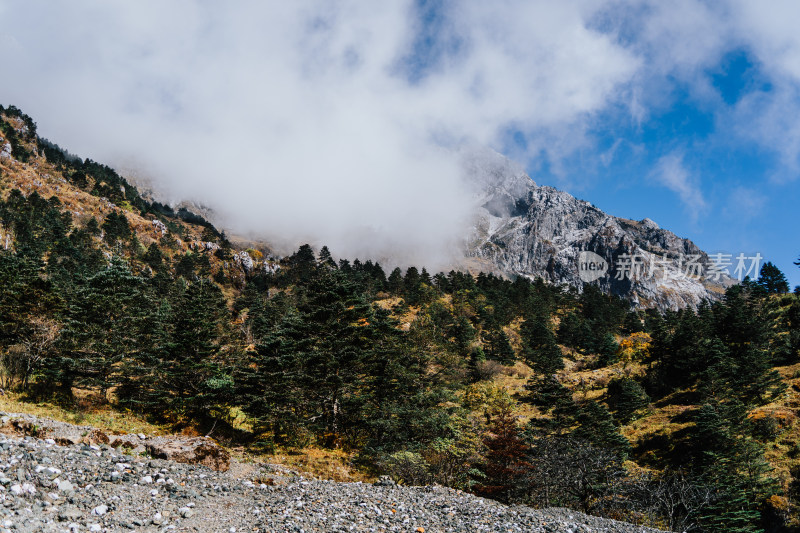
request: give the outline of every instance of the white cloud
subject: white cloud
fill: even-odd
[[[295,245],[306,239],[328,244],[338,253],[442,264],[459,244],[470,205],[469,193],[460,186],[458,164],[449,148],[465,142],[502,148],[510,130],[523,133],[526,142],[514,154],[535,167],[544,153],[551,170],[578,150],[592,152],[598,116],[640,124],[673,102],[675,86],[686,86],[698,101],[714,102],[715,95],[704,71],[733,49],[750,50],[779,87],[786,87],[784,100],[751,96],[730,119],[731,132],[774,149],[788,162],[800,152],[800,137],[786,120],[799,112],[800,38],[793,30],[787,4],[780,9],[753,8],[750,2],[709,3],[700,0],[607,2],[557,2],[520,0],[443,2],[442,24],[434,33],[435,60],[418,79],[408,80],[403,68],[422,26],[410,0],[393,2],[299,0],[291,2],[240,1],[217,4],[194,0],[124,2],[88,0],[60,2],[0,0],[3,75],[0,79],[0,100],[19,106],[39,122],[41,133],[76,153],[146,172],[174,201],[188,197],[215,208],[232,229]],[[655,174],[693,209],[707,206],[697,185],[674,154],[660,160]],[[781,115],[778,101],[790,112]]]
[[[656,181],[676,193],[694,220],[708,208],[707,204],[696,181],[685,167],[683,161],[683,155],[679,152],[673,152],[659,159],[651,175]]]
[[[100,2],[80,0],[66,4],[0,1],[4,13],[3,38],[17,40],[19,48],[4,58],[4,75],[0,85],[3,101],[18,105],[39,120],[41,133],[77,152],[102,161],[141,167],[174,199],[192,197],[217,210],[233,228],[293,245],[305,239],[326,243],[343,255],[365,254],[431,262],[441,261],[462,235],[470,200],[459,184],[457,161],[440,144],[467,142],[496,145],[511,124],[530,135],[532,152],[581,142],[565,133],[586,116],[602,108],[637,67],[637,59],[604,35],[585,26],[586,6],[509,1],[500,6],[472,2],[452,6],[450,30],[467,44],[459,53],[447,56],[415,84],[399,74],[397,65],[409,52],[419,21],[414,18],[411,2],[236,2],[219,6],[197,1],[163,2]],[[546,140],[561,140],[547,147]]]

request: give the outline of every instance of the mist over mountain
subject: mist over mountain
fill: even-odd
[[[347,255],[403,256],[408,263],[445,264],[468,207],[455,183],[458,163],[450,154],[464,145],[487,146],[515,160],[538,180],[589,199],[609,213],[639,220],[648,216],[708,249],[762,253],[792,272],[798,243],[790,228],[791,198],[797,196],[797,126],[789,120],[799,110],[796,30],[785,22],[797,7],[783,2],[778,10],[759,10],[741,2],[714,4],[692,0],[677,5],[645,1],[638,9],[615,2],[561,4],[511,1],[495,7],[479,2],[400,2],[387,6],[352,1],[242,2],[220,8],[203,2],[103,4],[80,0],[63,5],[1,1],[3,65],[0,88],[4,105],[15,104],[37,118],[42,136],[61,141],[70,152],[149,176],[168,202],[188,201],[212,208],[235,232],[279,234],[296,243],[316,237]]]

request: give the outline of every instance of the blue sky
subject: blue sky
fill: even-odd
[[[403,0],[388,3],[357,0],[239,1],[216,5],[201,0],[75,1],[67,3],[0,0],[0,49],[5,51],[0,102],[19,106],[37,120],[40,133],[72,151],[112,165],[147,182],[168,201],[191,200],[214,209],[221,224],[235,232],[261,238],[288,249],[307,240],[326,244],[341,255],[403,258],[401,262],[444,266],[463,235],[472,200],[462,184],[454,146],[489,146],[523,164],[537,183],[557,186],[619,217],[650,218],[709,252],[761,254],[781,267],[794,286],[800,284],[800,270],[792,264],[800,255],[796,205],[800,199],[800,61],[800,4],[794,1],[618,0],[555,2],[544,0]]]
[[[573,186],[567,175],[551,173],[534,158],[529,164],[531,172],[540,183],[565,183],[564,188],[614,215],[634,219],[649,217],[680,236],[692,238],[705,251],[752,255],[758,252],[781,268],[794,286],[800,284],[800,270],[793,263],[800,255],[800,183],[796,169],[786,165],[770,147],[731,133],[729,123],[734,108],[744,98],[757,92],[769,99],[771,88],[757,62],[753,62],[745,51],[735,51],[704,72],[718,97],[709,102],[698,102],[680,86],[676,87],[668,104],[654,112],[639,125],[612,116],[600,121],[593,133],[598,140],[595,148],[569,156],[566,164],[572,173],[587,174],[595,179],[585,179]],[[656,178],[661,158],[677,153],[702,204],[685,197]],[[598,166],[594,160],[604,148],[609,157]]]
[[[586,125],[587,146],[553,156],[545,149],[530,151],[528,143],[538,132],[512,126],[494,147],[519,159],[538,183],[557,186],[593,203],[610,214],[638,220],[647,217],[679,235],[693,239],[706,252],[754,255],[759,253],[784,271],[793,286],[800,284],[800,270],[793,264],[800,255],[799,225],[800,180],[795,152],[788,157],[769,145],[771,139],[754,139],[736,130],[743,127],[736,108],[753,96],[768,102],[776,90],[757,52],[737,38],[721,45],[690,77],[670,74],[659,76],[660,93],[640,119],[618,102],[597,111]],[[458,57],[466,44],[443,31],[449,13],[458,8],[455,4],[438,0],[420,0],[416,3],[417,15],[423,23],[408,62],[408,77],[415,84],[446,57]],[[637,30],[624,28],[642,14],[633,7],[594,25],[632,48],[638,44]],[[644,53],[646,60],[661,59]],[[780,4],[772,6],[780,17]],[[646,12],[647,3],[638,4]],[[786,112],[798,110],[792,106]]]

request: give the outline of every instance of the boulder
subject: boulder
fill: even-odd
[[[233,257],[234,262],[238,265],[247,273],[253,272],[254,266],[254,262],[252,258],[247,251],[243,251],[236,253]]]
[[[230,456],[227,451],[208,438],[195,438],[185,439],[177,438],[160,437],[151,439],[145,446],[148,453],[155,458],[170,460],[182,463],[204,465],[218,471],[227,471],[230,466]]]
[[[98,429],[93,429],[86,435],[82,438],[82,442],[86,444],[92,445],[109,444],[109,438],[107,434],[102,431]]]

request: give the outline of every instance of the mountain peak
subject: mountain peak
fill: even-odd
[[[655,306],[664,309],[698,305],[705,300],[715,300],[733,280],[727,275],[703,276],[712,266],[711,258],[693,243],[661,228],[650,218],[634,221],[609,215],[587,202],[550,186],[537,186],[521,167],[493,151],[481,150],[465,155],[464,165],[469,183],[478,187],[474,227],[468,241],[467,256],[481,260],[495,270],[511,276],[541,277],[550,282],[565,284],[581,289],[587,283],[594,283],[605,291],[622,297],[641,307]],[[592,268],[604,268],[602,275],[584,273],[587,257],[593,257]]]

